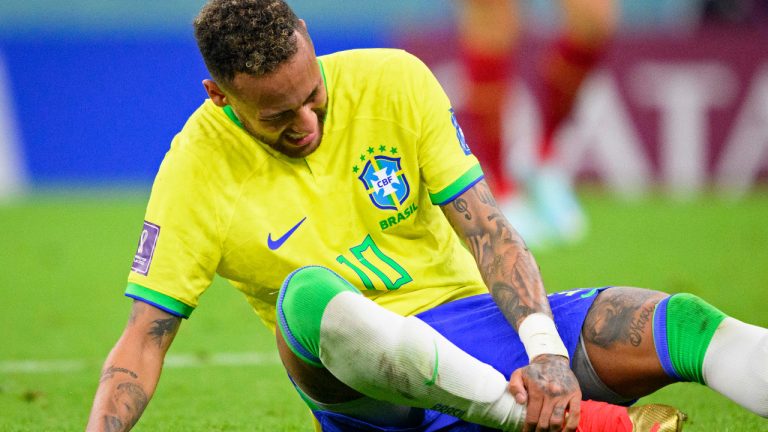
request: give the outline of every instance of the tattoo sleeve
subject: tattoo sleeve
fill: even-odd
[[[448,216],[455,229],[464,239],[475,259],[482,276],[491,294],[510,323],[517,329],[525,317],[534,312],[541,312],[551,316],[551,313],[536,262],[520,236],[503,215],[485,182],[481,181],[463,195],[452,202]]]
[[[171,318],[154,320],[149,332],[149,334],[156,343],[158,347],[167,347],[173,337],[179,328],[180,322],[180,318],[172,317]]]

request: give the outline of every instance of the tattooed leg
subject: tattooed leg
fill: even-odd
[[[616,287],[601,292],[590,309],[583,325],[582,336],[588,356],[596,373],[609,388],[620,395],[634,398],[646,395],[674,381],[664,371],[656,353],[653,334],[653,314],[656,304],[668,295],[664,293],[638,288]]]

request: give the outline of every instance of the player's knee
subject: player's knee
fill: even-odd
[[[325,308],[332,298],[338,294],[346,291],[359,292],[355,287],[331,270],[320,266],[308,266],[297,269],[286,278],[280,290],[277,305],[277,325],[288,347],[300,358],[306,362],[317,366],[321,364],[319,358],[319,344],[320,324]]]

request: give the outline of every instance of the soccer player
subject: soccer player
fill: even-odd
[[[503,113],[515,76],[521,31],[525,21],[521,16],[521,0],[463,0],[458,3],[457,23],[461,62],[467,75],[462,84],[466,100],[458,114],[467,137],[486,174],[486,178],[502,209],[530,244],[544,246],[557,241],[571,242],[580,239],[586,230],[586,218],[556,156],[554,141],[557,133],[571,112],[582,83],[597,64],[605,48],[614,35],[618,19],[618,2],[614,0],[560,0],[555,2],[563,13],[562,31],[537,60],[534,83],[541,112],[541,136],[533,163],[522,172],[508,173],[503,142]]]
[[[217,272],[241,290],[266,325],[275,330],[278,351],[292,381],[324,430],[485,430],[489,428],[585,431],[677,430],[683,415],[669,406],[626,408],[581,398],[626,404],[675,380],[702,381],[763,416],[768,408],[768,381],[762,368],[747,367],[746,360],[765,365],[767,331],[731,319],[696,297],[629,288],[585,289],[545,296],[537,265],[519,235],[501,214],[438,83],[423,63],[401,50],[352,50],[316,58],[306,26],[282,0],[211,0],[195,20],[195,36],[212,78],[202,81],[209,96],[173,140],[155,181],[125,295],[135,299],[127,326],[106,361],[89,420],[88,430],[126,430],[136,423],[156,388],[164,357],[183,318],[188,318]]]

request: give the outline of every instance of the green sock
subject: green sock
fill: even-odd
[[[666,318],[666,334],[669,351],[669,356],[676,372],[683,380],[704,384],[702,368],[706,351],[715,332],[720,324],[727,317],[724,313],[695,295],[687,294],[675,294],[668,298]]]

